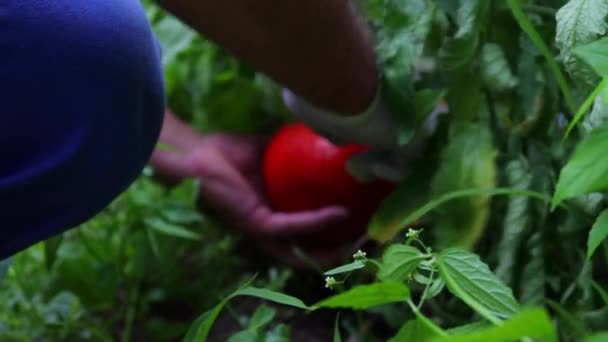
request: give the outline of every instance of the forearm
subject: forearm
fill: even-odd
[[[231,0],[215,1],[193,0],[159,0],[160,4],[204,35],[241,59],[318,106],[346,114],[355,114],[366,109],[374,97],[377,85],[377,73],[372,39],[367,27],[359,19],[350,0],[311,0],[291,1],[269,0]]]

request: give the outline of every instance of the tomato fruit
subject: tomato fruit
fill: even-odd
[[[307,241],[298,241],[304,243],[311,243],[316,246],[325,245],[333,245],[355,239],[365,233],[368,222],[383,200],[394,188],[394,184],[382,181],[361,183],[348,173],[346,166],[347,161],[352,155],[367,150],[366,146],[351,144],[337,146],[302,123],[287,124],[280,128],[271,140],[265,152],[263,164],[263,172],[266,192],[271,205],[275,210],[293,212],[316,209],[332,205],[342,205],[349,209],[350,219],[331,230],[331,235],[321,231],[322,236],[313,237]]]

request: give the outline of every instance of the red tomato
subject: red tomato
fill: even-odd
[[[360,237],[365,231],[369,220],[383,200],[394,189],[394,184],[381,181],[366,183],[359,182],[348,173],[345,162],[355,153],[365,151],[367,147],[353,144],[338,146],[313,131],[302,123],[283,126],[272,139],[265,152],[263,170],[266,190],[271,205],[276,210],[291,212],[315,209],[331,205],[342,205],[350,209],[351,219],[332,230],[335,234],[329,236],[323,231],[321,236],[312,239],[314,245],[333,245]]]

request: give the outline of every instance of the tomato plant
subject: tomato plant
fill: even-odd
[[[340,340],[347,337],[362,341],[604,341],[608,330],[608,212],[605,205],[608,186],[608,80],[607,0],[358,0],[362,13],[373,29],[385,96],[397,122],[401,142],[410,143],[437,104],[444,101],[446,109],[420,158],[407,167],[412,171],[378,207],[355,222],[358,228],[346,227],[335,238],[343,242],[348,232],[365,231],[381,246],[377,251],[357,251],[350,260],[332,270],[297,271],[259,257],[254,245],[215,222],[212,215],[195,209],[196,185],[189,181],[171,189],[158,184],[149,168],[112,206],[86,224],[0,263],[0,341],[223,340],[237,341]],[[290,210],[340,202],[356,207],[381,187],[357,184],[344,173],[344,160],[361,146],[335,147],[298,125],[286,125],[291,116],[281,104],[280,87],[241,63],[158,8],[150,1],[143,1],[163,48],[169,105],[201,131],[221,130],[278,135],[266,159],[269,194],[276,208]],[[422,226],[415,228],[411,224],[423,216]]]

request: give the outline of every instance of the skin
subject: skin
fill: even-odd
[[[229,227],[244,233],[257,241],[257,245],[271,255],[293,266],[308,267],[292,253],[291,243],[306,235],[331,229],[350,216],[347,209],[340,206],[331,206],[315,210],[290,213],[273,210],[268,204],[262,185],[261,164],[262,154],[266,145],[264,138],[250,136],[220,133],[201,135],[174,115],[171,111],[167,111],[160,139],[162,143],[172,146],[172,149],[160,148],[155,150],[150,161],[161,178],[173,183],[184,178],[201,178],[201,183],[199,204],[209,212],[213,213]],[[330,265],[341,261],[347,251],[338,248],[330,251],[306,251],[311,259],[321,265]]]
[[[207,1],[195,0],[160,0],[159,4],[187,24],[237,57],[309,101],[315,105],[345,116],[357,114],[365,110],[374,98],[377,85],[377,73],[372,36],[350,0],[312,0],[302,1],[246,0]],[[200,135],[168,110],[165,116],[160,142],[174,147],[178,150],[157,149],[152,156],[151,163],[162,177],[174,180],[189,177],[202,178],[200,205],[215,213],[228,225],[240,230],[258,240],[258,245],[275,257],[294,266],[308,266],[292,253],[290,241],[295,241],[303,235],[329,229],[337,223],[348,218],[348,213],[344,207],[330,207],[295,213],[276,212],[269,207],[261,186],[261,158],[265,145],[264,138],[221,133]],[[351,250],[343,250],[337,247],[331,251],[307,251],[309,257],[320,265],[330,265],[342,261]]]
[[[361,18],[351,0],[317,0],[295,1],[267,0],[233,0],[215,1],[193,0],[160,0],[161,5],[193,28],[231,53],[317,106],[345,115],[356,114],[364,111],[371,102],[376,91],[378,74],[373,46],[372,34]]]

